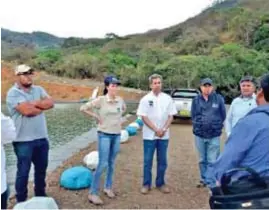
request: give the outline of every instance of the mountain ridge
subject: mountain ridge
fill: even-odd
[[[28,63],[35,68],[54,75],[73,78],[102,80],[107,74],[113,74],[120,78],[124,86],[141,89],[148,90],[148,77],[153,73],[158,73],[164,76],[164,85],[169,88],[184,87],[197,87],[201,78],[206,77],[211,77],[222,93],[233,97],[238,94],[238,82],[242,76],[249,74],[258,78],[269,70],[269,0],[215,0],[213,5],[196,16],[178,24],[159,30],[152,29],[145,33],[120,36],[112,32],[106,34],[106,38],[92,38],[86,39],[74,37],[70,37],[63,40],[60,46],[38,48],[34,45],[11,46],[12,44],[16,45],[16,41],[9,43],[2,39],[2,59],[7,61]]]

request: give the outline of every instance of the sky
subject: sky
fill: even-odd
[[[162,29],[179,23],[198,14],[204,9],[211,4],[213,0],[64,0],[1,0],[1,10],[0,15],[1,27],[20,32],[26,32],[41,31],[50,33],[60,37],[70,37],[70,36],[87,38],[94,37],[104,37],[106,33],[112,32],[121,36],[137,33],[142,33],[152,29]]]

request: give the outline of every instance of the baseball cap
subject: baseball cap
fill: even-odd
[[[205,84],[213,85],[213,81],[209,78],[205,78],[201,80],[201,85],[207,85]]]
[[[248,81],[249,82],[253,82],[254,84],[255,80],[252,76],[247,75],[247,76],[242,77],[240,81],[240,83]]]
[[[119,80],[114,76],[107,76],[106,78],[105,76],[104,83],[107,84],[116,84],[120,85],[121,84]]]
[[[31,67],[24,64],[16,66],[15,71],[15,75],[20,75],[18,74],[24,73],[29,71],[33,71],[33,69]]]

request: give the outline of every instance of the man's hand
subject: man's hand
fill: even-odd
[[[37,105],[40,101],[38,100],[33,100],[35,101],[30,101],[29,103],[34,106],[36,107]]]
[[[159,129],[155,131],[156,135],[156,136],[161,137],[162,135],[162,130]]]
[[[156,125],[152,122],[151,122],[147,116],[142,116],[143,122],[151,129],[156,133],[158,132],[159,133],[158,131],[160,130],[155,126]]]
[[[22,114],[23,115],[29,117],[33,117],[38,115],[42,113],[42,110],[38,108],[37,108],[30,102],[25,102],[21,103],[16,106],[16,110]]]
[[[155,131],[156,135],[161,138],[164,136],[165,132],[163,129],[157,129],[159,130]]]
[[[40,100],[36,100],[29,102],[37,108],[43,110],[47,110],[53,108],[54,104],[54,100],[53,102],[52,98],[44,98]]]

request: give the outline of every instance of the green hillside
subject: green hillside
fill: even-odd
[[[66,76],[74,78],[90,78],[101,79],[106,74],[114,74],[119,76],[125,86],[148,89],[148,76],[155,72],[163,75],[166,87],[197,87],[201,78],[207,76],[212,77],[218,86],[219,90],[225,95],[234,96],[238,93],[238,82],[242,75],[249,74],[258,77],[269,70],[269,0],[227,0],[225,1],[215,1],[213,6],[205,10],[200,14],[182,23],[160,30],[151,30],[146,33],[129,35],[121,37],[113,33],[108,33],[105,39],[84,39],[72,37],[65,39],[54,40],[48,44],[40,48],[40,42],[34,41],[32,45],[11,45],[6,41],[10,39],[13,44],[13,39],[9,36],[2,38],[2,59],[11,60],[17,59],[23,62],[29,62],[37,68],[59,76]]]

